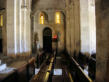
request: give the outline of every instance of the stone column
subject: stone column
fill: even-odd
[[[81,23],[81,52],[86,53],[84,52],[90,53],[90,54],[94,52],[95,54],[96,52],[96,32],[95,17],[95,6],[94,1],[92,4],[92,0],[80,0],[80,15],[81,21],[80,19]],[[93,7],[92,5],[93,3]]]
[[[70,13],[69,6],[67,6],[66,9],[66,45],[68,53],[70,54],[70,39],[71,38],[70,35],[71,37],[70,33],[71,35],[70,28],[70,15],[69,17]]]
[[[15,55],[19,54],[18,55],[26,53],[24,54],[30,54],[31,50],[31,47],[30,34],[31,36],[30,31],[31,31],[30,26],[30,20],[31,4],[31,0],[26,0],[25,4],[24,2],[23,4],[23,0],[7,0],[7,52],[8,50],[7,54],[10,55]]]
[[[25,14],[26,15],[25,18],[26,22],[24,23],[26,23],[25,28],[25,35],[24,33],[25,37],[25,52],[31,52],[31,21],[30,17],[31,7],[31,0],[26,0],[27,2],[26,1],[27,6],[27,10]]]
[[[74,15],[74,26],[75,30],[74,28],[75,33],[74,31],[75,35],[74,33],[75,37],[74,40],[75,38],[75,45],[74,43],[75,47],[75,49],[78,53],[80,50],[80,1],[78,0],[74,0],[74,7],[73,5],[74,9],[73,7],[74,11],[73,9]],[[72,18],[72,20],[73,20],[73,19]],[[71,22],[71,24],[72,24],[72,23]]]
[[[16,9],[15,4],[16,0],[7,0],[7,9],[6,7],[7,11],[7,27],[6,25],[7,29],[7,53],[13,55],[11,54],[16,54],[17,50],[16,52],[16,14],[15,13]]]
[[[90,52],[90,46],[88,45],[90,45],[89,41],[90,43],[89,31],[89,27],[88,14],[88,0],[80,0],[80,11],[81,21],[80,19],[81,23],[81,52]]]
[[[89,35],[90,39],[90,53],[96,53],[96,23],[95,10],[95,0],[88,0],[88,11],[89,15],[88,13],[89,17],[88,15],[89,21],[89,29],[90,37]]]
[[[96,82],[109,82],[109,1],[105,0],[96,0],[96,18],[97,30],[97,34],[96,32],[97,36],[97,54],[96,59],[97,57],[96,72]]]

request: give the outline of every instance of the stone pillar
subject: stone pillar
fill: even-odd
[[[90,45],[89,40],[90,42],[89,32],[89,28],[88,24],[89,26],[88,15],[88,0],[80,0],[80,11],[81,21],[80,19],[81,23],[81,51],[84,52],[90,52],[90,48],[89,43]]]
[[[81,24],[81,52],[86,53],[84,52],[90,53],[90,54],[94,52],[95,54],[96,52],[96,32],[95,17],[95,5],[93,0],[80,0],[80,15],[81,21],[80,19],[81,23],[80,26]]]
[[[78,52],[80,51],[80,13],[79,15],[80,11],[80,7],[79,0],[75,0],[71,2],[68,2],[68,0],[66,2],[66,42],[67,46],[66,44],[67,50],[69,53],[70,54],[72,55],[75,49],[76,52]]]
[[[96,0],[96,18],[97,30],[97,34],[96,32],[97,36],[97,55],[96,59],[97,57],[96,72],[96,82],[109,82],[109,61],[108,63],[109,59],[109,1],[107,0]]]
[[[16,36],[16,27],[15,22],[16,24],[15,18],[16,20],[15,16],[16,18],[15,12],[16,8],[15,10],[15,1],[17,0],[7,0],[7,9],[6,7],[7,11],[7,53],[10,54],[16,54],[16,38],[15,40]]]
[[[71,54],[73,54],[75,49],[75,36],[76,38],[75,33],[75,22],[74,9],[75,11],[74,7],[74,3],[72,3],[71,7],[72,5],[70,14],[71,18],[71,23],[70,21],[71,25],[71,30],[70,28],[71,34],[71,45],[70,43],[71,47]]]
[[[71,20],[74,20],[74,29],[75,27],[74,32],[75,30],[74,34],[75,38],[74,37],[75,41],[75,45],[74,43],[75,47],[76,52],[77,50],[77,54],[80,50],[80,1],[78,0],[74,0],[74,4],[73,8],[74,6],[73,10],[74,14],[74,19]],[[72,23],[71,22],[71,24],[72,24]]]
[[[25,52],[31,52],[31,21],[30,17],[31,7],[31,0],[26,0],[27,2],[27,4],[28,8],[27,6],[28,9],[26,13],[26,20],[28,21],[26,21],[25,34],[26,38],[25,36]]]
[[[66,47],[68,48],[66,48],[69,54],[70,54],[70,48],[71,50],[70,46],[71,48],[71,43],[70,45],[71,41],[71,36],[70,27],[71,29],[70,24],[70,17],[69,12],[70,14],[69,5],[66,9]]]
[[[10,55],[15,55],[20,54],[18,55],[22,54],[27,53],[25,54],[30,54],[31,50],[31,46],[30,35],[31,35],[30,30],[31,32],[30,25],[30,20],[31,4],[31,0],[25,0],[27,1],[21,0],[7,0],[7,54]]]
[[[90,39],[90,53],[96,53],[96,23],[95,10],[95,0],[88,0],[88,13],[89,17],[88,15],[89,21],[89,31],[90,35],[89,33],[90,37],[89,35]]]

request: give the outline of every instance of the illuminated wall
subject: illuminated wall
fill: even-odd
[[[64,37],[65,31],[65,27],[64,23],[65,24],[64,22],[65,18],[64,20],[65,10],[65,1],[63,0],[41,0],[37,1],[37,4],[34,10],[33,11],[34,24],[33,29],[33,44],[35,39],[35,35],[37,32],[39,41],[40,44],[40,47],[43,48],[43,30],[45,27],[49,27],[52,31],[52,34],[53,36],[58,34],[59,35],[59,39],[58,46],[59,51],[63,50],[65,45],[65,35]],[[40,20],[40,13],[44,13],[44,17],[42,17],[42,19],[44,18],[44,23],[41,24],[39,18]],[[52,45],[54,45],[53,43]]]

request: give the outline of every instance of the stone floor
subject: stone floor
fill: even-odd
[[[68,70],[66,68],[66,64],[65,64],[61,61],[63,60],[61,56],[57,56],[56,59],[55,65],[54,70],[55,68],[55,73],[52,78],[52,82],[71,82],[69,79],[68,74]],[[57,74],[56,72],[57,69]],[[61,73],[62,71],[62,75]]]

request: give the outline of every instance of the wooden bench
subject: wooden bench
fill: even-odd
[[[85,74],[83,70],[80,65],[76,62],[74,58],[67,54],[66,56],[68,57],[66,57],[68,61],[69,60],[70,65],[69,63],[70,66],[68,66],[69,71],[70,70],[72,77],[73,78],[75,78],[73,80],[77,82],[93,82],[89,76]]]
[[[31,76],[35,75],[35,58],[32,58],[27,61],[18,61],[11,64],[10,67],[15,68],[16,68],[13,72],[6,74],[2,75],[4,74],[1,75],[0,73],[0,82],[29,82],[29,80],[33,77]]]
[[[88,68],[89,66],[88,72],[89,70],[89,75],[94,81],[96,78],[96,60],[95,59],[91,57],[88,62]]]
[[[15,82],[13,81],[18,82],[17,79],[17,72],[15,70],[11,72],[7,74],[8,73],[4,74],[0,74],[0,82],[13,82],[11,81]]]
[[[53,56],[49,58],[48,56],[48,60],[47,58],[42,65],[41,64],[40,70],[37,75],[36,75],[32,78],[30,82],[51,82],[52,78],[53,70],[55,57]]]

